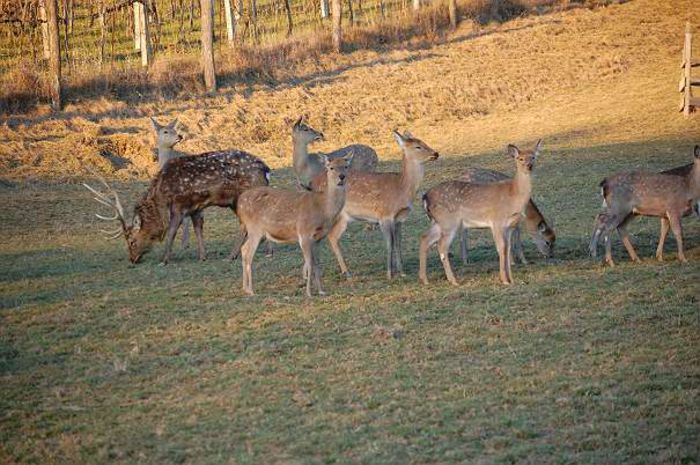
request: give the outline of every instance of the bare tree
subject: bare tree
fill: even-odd
[[[236,25],[236,18],[233,13],[232,9],[231,0],[224,0],[224,9],[225,19],[227,34],[227,40],[230,45],[233,45],[235,37]]]
[[[329,1],[327,0],[320,0],[320,6],[321,18],[324,19],[328,17],[329,15]]]
[[[141,12],[143,9],[143,5],[138,2],[133,2],[133,12],[134,18],[133,22],[134,26],[134,50],[140,50],[141,46],[141,30],[140,32],[141,24]]]
[[[200,0],[201,20],[201,37],[202,59],[202,65],[206,90],[211,93],[215,92],[217,87],[216,82],[213,47],[213,19],[212,12],[213,8],[212,0]]]
[[[150,42],[149,26],[148,22],[149,0],[140,0],[139,17],[139,36],[141,56],[141,63],[143,67],[147,67],[151,64],[152,50]],[[138,3],[136,1],[134,5],[135,7]]]
[[[412,4],[413,8],[414,11],[418,11],[420,9],[421,5],[421,0],[413,0]]]
[[[288,28],[287,35],[290,36],[292,35],[293,29],[292,11],[291,8],[291,0],[284,0],[285,8],[287,16]]]
[[[342,14],[342,5],[341,0],[332,0],[332,24],[333,22],[332,31],[332,35],[333,47],[336,52],[340,54],[342,47],[342,32],[341,28]]]
[[[60,110],[62,105],[61,90],[61,69],[60,46],[58,15],[58,5],[57,0],[46,0],[45,4],[48,24],[48,33],[50,54],[49,65],[50,92],[53,110]]]
[[[48,26],[46,10],[46,0],[39,0],[39,19],[41,22],[42,42],[43,46],[43,56],[44,60],[50,60],[50,51]]]
[[[450,24],[453,29],[457,27],[458,20],[457,13],[457,7],[456,0],[448,0],[448,4],[449,14]]]

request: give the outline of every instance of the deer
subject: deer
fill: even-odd
[[[524,226],[530,234],[537,248],[542,255],[547,258],[551,257],[556,239],[556,235],[533,200],[531,199],[525,207],[523,219]],[[481,184],[502,181],[510,179],[506,174],[493,170],[481,168],[468,168],[458,179],[461,181]],[[522,245],[522,241],[520,237],[520,228],[518,225],[513,232],[513,249],[522,264],[527,264]],[[467,265],[468,234],[468,230],[462,227],[459,233],[460,239],[460,253],[463,263]]]
[[[128,222],[117,192],[102,178],[98,177],[107,192],[100,191],[86,183],[82,185],[93,194],[96,201],[112,210],[113,216],[95,215],[101,220],[118,221],[119,227],[112,231],[104,231],[112,240],[124,235],[127,243],[129,259],[133,264],[139,263],[144,254],[150,250],[154,243],[167,240],[161,262],[164,266],[169,262],[173,239],[185,216],[191,217],[197,240],[198,258],[202,261],[206,259],[203,240],[203,221],[202,210],[211,206],[227,207],[236,212],[237,201],[241,193],[250,188],[269,184],[270,168],[260,159],[248,153],[236,150],[203,153],[199,155],[176,158],[169,161],[151,182],[147,190],[135,206],[132,219]]]
[[[298,183],[303,188],[309,190],[312,180],[324,170],[325,158],[332,159],[342,157],[353,153],[351,169],[361,171],[374,171],[378,164],[378,157],[376,151],[367,145],[359,144],[354,144],[346,146],[326,154],[308,153],[308,146],[312,143],[325,140],[324,134],[310,126],[305,121],[301,115],[292,127],[293,157],[293,166]]]
[[[174,146],[183,140],[181,134],[177,131],[178,119],[176,118],[166,125],[160,125],[155,118],[150,117],[150,122],[155,134],[157,151],[156,160],[161,171],[166,163],[171,159],[180,157],[186,155],[174,149]],[[182,236],[181,243],[183,248],[188,248],[189,244],[189,218],[184,218],[182,228]]]
[[[610,234],[613,230],[617,231],[628,254],[633,262],[640,261],[626,229],[629,223],[637,216],[659,217],[661,222],[660,237],[656,252],[656,259],[663,262],[663,247],[670,228],[676,239],[678,253],[677,257],[680,262],[686,263],[687,259],[684,253],[681,218],[690,215],[694,210],[700,217],[700,145],[696,145],[693,152],[694,158],[693,163],[658,173],[635,171],[622,172],[605,178],[599,185],[604,199],[605,211],[597,215],[589,248],[592,257],[597,258],[598,241],[602,236],[605,246],[605,254],[604,263],[614,267]]]
[[[386,259],[387,277],[390,281],[395,274],[403,275],[403,266],[401,254],[401,225],[412,211],[414,198],[424,176],[424,164],[439,158],[439,153],[407,131],[402,134],[394,130],[393,135],[403,154],[400,173],[382,172],[383,173],[351,170],[347,174],[346,200],[345,207],[328,236],[328,241],[343,275],[348,278],[352,277],[339,246],[339,241],[350,222],[359,221],[378,224],[385,240],[387,254]],[[310,186],[315,190],[324,190],[323,179],[318,174]]]
[[[321,286],[321,273],[318,254],[318,244],[330,231],[344,207],[346,199],[346,176],[353,157],[349,155],[332,159],[322,156],[327,187],[323,192],[283,190],[270,187],[257,187],[243,192],[239,198],[237,210],[245,240],[241,249],[243,273],[243,292],[248,295],[254,295],[252,272],[253,257],[260,241],[264,238],[274,242],[289,243],[298,242],[304,257],[303,275],[306,281],[306,296],[312,297],[312,282],[319,295],[325,294]]]
[[[499,276],[503,284],[512,284],[511,263],[511,245],[512,233],[521,220],[523,212],[530,200],[532,187],[531,174],[543,142],[539,140],[532,150],[521,150],[514,145],[508,145],[507,154],[514,159],[516,166],[516,173],[513,178],[482,184],[469,183],[461,180],[453,180],[441,183],[427,191],[423,197],[423,206],[432,223],[430,229],[421,235],[419,253],[419,279],[423,284],[427,284],[427,257],[428,249],[437,242],[439,256],[448,280],[453,285],[458,285],[451,268],[448,252],[450,245],[460,228],[490,228],[494,239],[499,257]]]

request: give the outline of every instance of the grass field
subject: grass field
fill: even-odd
[[[630,228],[643,264],[631,264],[616,237],[614,248],[618,266],[612,269],[593,262],[586,254],[592,223],[601,203],[597,183],[607,174],[632,167],[656,170],[688,163],[700,138],[700,119],[676,114],[678,66],[687,11],[699,22],[700,11],[686,2],[639,0],[599,10],[577,10],[517,20],[477,30],[466,23],[442,44],[401,47],[384,52],[359,51],[302,65],[297,80],[224,88],[220,96],[185,100],[145,100],[139,105],[105,97],[70,103],[63,117],[50,119],[44,111],[7,117],[0,127],[0,210],[3,240],[0,247],[0,464],[147,464],[484,463],[695,464],[700,460],[700,221],[694,216],[683,221],[688,265],[675,261],[675,240],[667,241],[665,263],[653,261],[659,221],[641,218]],[[513,172],[503,147],[510,142],[526,146],[542,136],[545,148],[535,169],[533,196],[558,233],[554,259],[544,260],[526,239],[527,265],[514,266],[514,286],[499,285],[497,256],[488,232],[473,232],[469,265],[453,260],[460,287],[448,286],[434,250],[429,257],[429,286],[417,284],[417,236],[429,226],[419,202],[403,230],[407,277],[386,281],[382,235],[353,224],[341,243],[354,278],[342,279],[328,247],[321,247],[326,297],[306,299],[300,286],[301,254],[296,246],[277,246],[274,257],[255,256],[255,298],[242,297],[240,263],[224,261],[238,228],[231,212],[211,209],[204,214],[209,260],[196,262],[194,250],[177,248],[169,266],[159,267],[160,246],[135,267],[128,263],[124,244],[101,239],[93,200],[79,184],[89,164],[110,177],[130,207],[143,192],[151,165],[147,115],[181,116],[189,134],[185,151],[241,146],[263,157],[274,168],[273,185],[292,186],[289,133],[284,122],[303,111],[327,136],[320,150],[354,141],[376,145],[385,170],[398,170],[398,152],[388,131],[395,126],[409,129],[443,155],[427,167],[425,189],[473,165]]]

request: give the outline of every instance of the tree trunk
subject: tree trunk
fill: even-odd
[[[134,18],[133,22],[134,26],[134,50],[140,50],[141,40],[141,34],[140,30],[141,26],[141,11],[143,7],[141,3],[135,2],[133,4],[133,12]]]
[[[49,27],[47,19],[46,8],[46,0],[39,0],[39,18],[41,22],[41,27],[43,50],[43,56],[44,60],[49,60],[51,55],[50,54]]]
[[[288,27],[287,36],[291,36],[293,31],[293,23],[291,6],[290,1],[292,0],[284,0],[287,17]]]
[[[457,27],[458,20],[457,13],[457,7],[456,0],[448,0],[449,17],[450,23],[450,24],[453,29]]]
[[[258,40],[258,36],[257,17],[257,0],[250,0],[250,19],[254,40],[257,44]]]
[[[342,32],[341,28],[342,14],[342,5],[341,0],[332,0],[331,6],[332,8],[332,34],[333,48],[335,52],[340,53],[342,49]]]
[[[105,7],[104,0],[102,0],[98,6],[99,10],[99,14],[100,36],[100,66],[102,67],[104,64],[105,49],[106,29],[106,22]]]
[[[142,67],[148,67],[151,62],[152,54],[149,31],[148,22],[149,15],[148,14],[149,9],[148,4],[149,0],[141,0],[142,2],[140,9],[140,41],[141,61]]]
[[[225,19],[227,34],[227,40],[230,45],[233,45],[235,37],[236,27],[236,19],[232,11],[231,0],[224,0],[224,7]]]
[[[323,19],[327,18],[329,15],[329,1],[327,0],[320,0],[321,19],[322,18]]]
[[[69,5],[68,0],[63,0],[63,11],[64,15],[63,19],[64,25],[64,49],[65,59],[66,63],[70,65],[69,46],[69,32],[71,28],[70,25],[70,18]]]
[[[421,5],[421,1],[419,0],[413,0],[412,5],[413,7],[413,11],[417,11],[419,10]]]
[[[48,33],[50,53],[49,66],[49,81],[52,104],[53,110],[60,110],[62,106],[61,91],[61,69],[60,46],[58,15],[58,7],[57,0],[46,0],[46,10],[48,25]]]
[[[212,4],[211,0],[200,0],[201,20],[201,37],[202,59],[202,66],[204,75],[205,87],[208,93],[212,93],[216,91],[216,82],[213,47],[213,32],[212,9]]]
[[[353,9],[352,0],[347,0],[348,5],[349,17],[349,22],[351,26],[354,24],[354,13]]]

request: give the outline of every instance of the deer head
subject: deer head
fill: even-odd
[[[156,143],[159,148],[172,149],[175,145],[183,140],[183,138],[178,132],[176,128],[178,121],[176,118],[166,125],[162,126],[152,116],[150,120],[156,136]]]
[[[115,239],[123,235],[126,240],[129,256],[129,260],[136,265],[141,258],[150,248],[152,244],[162,236],[164,229],[161,225],[160,231],[148,231],[142,227],[142,216],[145,212],[145,206],[141,204],[137,206],[135,215],[130,223],[125,219],[124,211],[117,193],[102,177],[98,177],[99,181],[106,187],[107,193],[101,192],[85,183],[82,184],[94,195],[94,199],[102,205],[112,209],[113,216],[106,216],[96,213],[95,216],[101,220],[110,221],[118,221],[119,225],[115,230],[99,230],[105,234],[108,239]]]
[[[401,148],[404,154],[408,159],[417,161],[418,163],[422,164],[428,161],[434,161],[439,157],[439,153],[420,140],[414,137],[410,132],[406,131],[402,134],[395,130],[394,129],[393,134],[396,141]]]
[[[532,150],[521,150],[514,145],[507,145],[507,153],[515,160],[518,171],[523,170],[527,172],[531,172],[541,148],[542,141],[540,138]]]
[[[292,137],[294,141],[298,141],[307,144],[318,141],[324,140],[324,136],[323,133],[314,129],[304,122],[304,117],[300,116],[294,124],[292,128]]]

